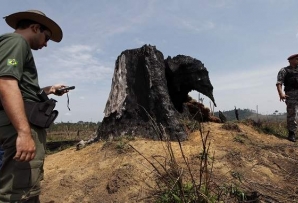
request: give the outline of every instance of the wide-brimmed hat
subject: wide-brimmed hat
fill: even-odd
[[[17,23],[21,20],[31,20],[44,26],[50,30],[52,35],[50,39],[56,42],[60,42],[62,40],[63,34],[61,29],[60,26],[51,19],[47,17],[44,13],[38,10],[27,10],[29,11],[18,12],[4,17],[7,24],[11,27],[15,29],[16,29]]]
[[[288,60],[290,60],[294,58],[298,57],[298,54],[295,54],[290,56],[289,55]]]

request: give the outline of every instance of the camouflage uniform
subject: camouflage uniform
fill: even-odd
[[[286,85],[285,87],[285,94],[288,95],[285,102],[287,106],[286,111],[287,109],[287,128],[289,131],[296,132],[297,128],[296,118],[296,114],[298,109],[298,89],[293,89],[287,90]],[[277,79],[277,83],[275,84],[280,84],[285,85],[285,81],[287,72],[286,67],[283,67],[278,73]]]

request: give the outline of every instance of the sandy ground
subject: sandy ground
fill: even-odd
[[[166,142],[154,141],[138,138],[129,141],[123,140],[108,142],[101,141],[87,146],[79,151],[74,147],[47,156],[45,163],[45,176],[42,185],[41,203],[81,203],[85,202],[96,203],[117,203],[154,202],[157,189],[156,181],[158,174],[150,162],[157,166],[157,160],[164,164],[170,161]],[[256,190],[260,202],[298,202],[298,173],[297,144],[278,137],[257,132],[253,127],[239,123],[240,131],[222,129],[223,124],[213,123],[204,123],[203,128],[203,136],[208,135],[208,144],[210,141],[209,156],[214,156],[211,181],[216,185],[228,187],[233,185],[248,194]],[[195,176],[199,175],[200,158],[203,148],[200,132],[195,132],[189,135],[189,140],[182,142],[182,150]],[[183,160],[181,151],[177,142],[171,143],[175,158],[179,166],[187,171]]]

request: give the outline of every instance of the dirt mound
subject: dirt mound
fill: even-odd
[[[45,174],[42,189],[41,202],[50,203],[74,203],[81,202],[100,203],[111,202],[116,203],[153,202],[154,192],[157,188],[156,181],[157,174],[145,157],[154,162],[158,156],[162,161],[167,155],[165,143],[161,142],[136,138],[132,140],[122,140],[110,142],[100,142],[92,144],[78,151],[73,147],[57,153],[47,156],[45,163]],[[247,194],[255,192],[261,202],[296,202],[298,198],[298,173],[297,144],[288,141],[274,136],[261,133],[253,129],[253,127],[238,123],[239,130],[227,130],[223,128],[223,124],[215,123],[204,123],[203,128],[203,135],[209,132],[210,150],[210,156],[214,156],[212,179],[216,185],[229,187],[233,185]],[[202,140],[199,132],[191,133],[188,140],[182,143],[182,149],[189,162],[194,174],[199,175],[200,154],[202,150]],[[177,162],[183,164],[183,158],[178,143],[171,143]],[[144,157],[132,149],[129,144],[138,150]]]

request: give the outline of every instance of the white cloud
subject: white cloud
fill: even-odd
[[[271,68],[274,67],[283,67],[283,65],[270,64],[265,66],[259,67],[255,67],[254,69],[248,68],[244,68],[240,70],[235,71],[227,72],[223,75],[222,73],[217,74],[216,72],[212,76],[211,81],[214,87],[218,91],[229,91],[243,89],[247,89],[257,87],[264,88],[267,86],[275,86],[278,71],[280,71],[275,68]]]
[[[209,21],[204,21],[202,22],[198,21],[194,22],[193,20],[186,20],[182,19],[180,20],[182,27],[183,25],[183,29],[185,29],[185,28],[189,30],[189,31],[200,32],[213,29],[215,28],[215,24],[213,22]]]
[[[79,45],[73,45],[66,47],[61,48],[60,50],[63,52],[73,53],[75,54],[79,53],[80,54],[82,52],[90,52],[94,50],[92,47],[86,45],[82,45],[78,44]]]
[[[63,47],[52,53],[49,58],[42,58],[45,60],[42,63],[48,62],[48,65],[51,72],[49,76],[50,78],[55,79],[63,78],[63,80],[69,79],[78,81],[84,83],[84,82],[89,83],[94,82],[105,79],[110,78],[113,72],[113,67],[108,67],[104,66],[102,62],[98,59],[96,55],[98,49],[99,48],[85,45],[71,45],[66,47]],[[50,60],[53,62],[49,64]]]

